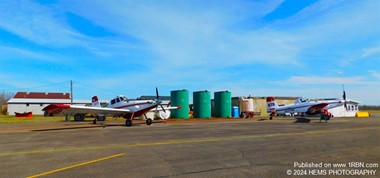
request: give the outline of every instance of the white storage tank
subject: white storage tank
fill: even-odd
[[[241,109],[242,107],[241,112],[252,112],[254,111],[254,107],[253,100],[252,98],[246,98],[248,99],[243,98],[241,104],[241,106],[242,104]]]
[[[240,103],[241,110],[240,113],[241,111],[240,117],[243,118],[253,118],[254,116],[254,103],[253,98],[241,98]]]

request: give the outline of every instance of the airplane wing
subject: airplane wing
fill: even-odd
[[[313,106],[309,107],[306,113],[307,114],[312,115],[321,113],[323,108],[327,106],[329,104],[327,103],[318,103],[320,104],[311,105]]]
[[[162,107],[166,110],[180,109],[182,107],[180,106],[171,106],[169,107]],[[159,108],[158,106],[157,111],[163,111],[163,110],[160,106]],[[156,111],[156,108],[154,108],[149,111]]]
[[[126,109],[120,109],[106,108],[96,107],[86,106],[82,106],[63,104],[51,104],[42,109],[44,111],[56,113],[60,112],[65,113],[88,113],[95,114],[110,115],[114,116],[116,115],[120,115],[132,113],[130,110]]]

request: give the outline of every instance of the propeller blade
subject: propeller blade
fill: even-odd
[[[346,94],[344,90],[343,91],[343,99],[346,100]]]
[[[344,83],[342,86],[343,93],[343,97],[342,95],[344,102],[344,106],[347,111],[346,97],[346,93],[344,87]]]
[[[162,105],[160,104],[161,107],[166,114],[166,111]]]
[[[158,109],[158,105],[156,105],[155,112],[156,113]]]
[[[161,104],[161,100],[160,102],[158,89],[156,86],[156,107],[155,111],[156,113],[158,109],[158,105],[160,105],[162,108]]]
[[[344,102],[344,106],[347,110],[346,98],[346,94],[344,89],[343,91],[343,98]]]
[[[159,100],[159,96],[158,89],[156,86],[156,99]]]

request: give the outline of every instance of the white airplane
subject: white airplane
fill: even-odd
[[[340,106],[344,105],[346,101],[345,102],[345,97],[344,95],[344,99],[334,99],[319,101],[310,101],[309,99],[303,98],[298,98],[295,102],[294,104],[291,104],[283,106],[279,106],[275,100],[274,97],[268,97],[266,98],[267,104],[267,112],[270,113],[270,119],[269,117],[270,121],[275,114],[284,114],[289,113],[292,115],[298,113],[302,115],[314,115],[323,113],[324,110],[326,110]]]
[[[63,104],[52,104],[47,106],[42,110],[51,113],[74,114],[74,119],[77,121],[83,121],[87,112],[95,116],[93,123],[96,124],[96,121],[103,121],[107,118],[105,116],[122,117],[126,119],[126,126],[132,126],[132,120],[136,117],[145,116],[146,124],[150,126],[155,118],[147,118],[146,115],[147,112],[154,112],[162,118],[165,119],[169,118],[170,114],[167,110],[176,109],[182,108],[180,106],[176,106],[168,107],[164,108],[161,104],[162,101],[159,98],[158,91],[156,87],[156,93],[157,99],[153,100],[136,100],[130,101],[124,96],[118,96],[110,101],[107,107],[101,107],[97,96],[92,97],[92,106],[82,106]]]

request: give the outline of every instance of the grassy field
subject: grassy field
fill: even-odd
[[[14,116],[12,116],[0,115],[0,124],[13,123],[25,123],[42,122],[63,122],[65,119],[65,117],[63,116],[45,117],[43,116],[34,116],[31,118],[18,118]]]
[[[22,123],[26,123],[51,122],[65,122],[65,116],[62,115],[60,116],[47,117],[41,116],[34,116],[31,118],[18,118],[14,116],[0,115],[0,124]],[[106,121],[107,120],[110,121],[121,120],[119,121],[124,121],[124,119],[122,118],[117,118],[107,117]],[[85,121],[93,121],[93,118],[86,118]],[[70,121],[74,121],[73,116],[70,119]]]
[[[363,112],[367,112],[371,114],[380,114],[380,110],[360,110]]]

